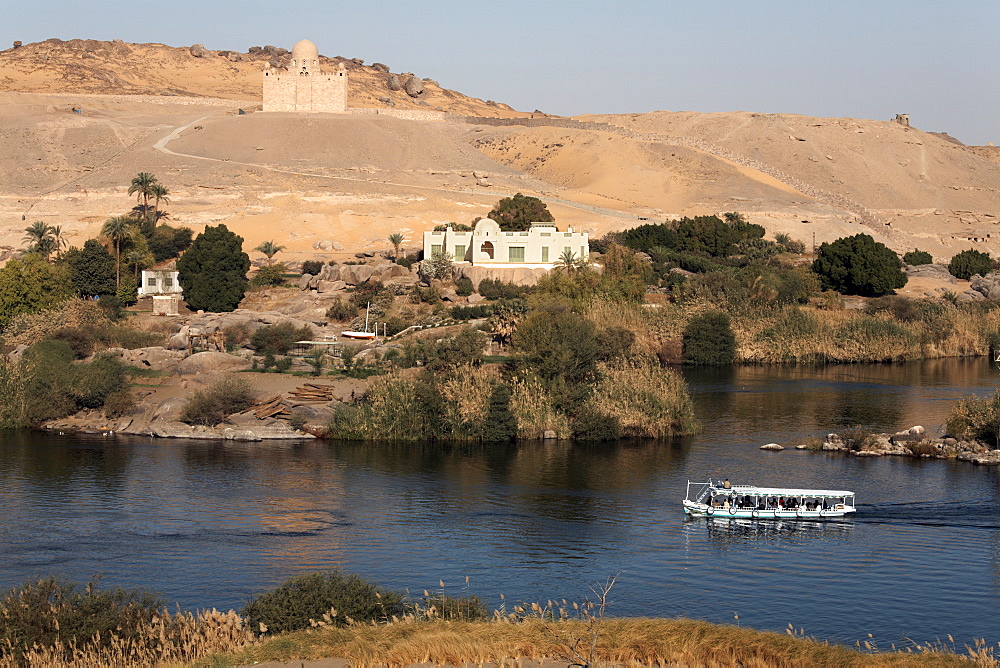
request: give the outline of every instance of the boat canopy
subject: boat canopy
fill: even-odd
[[[733,485],[726,489],[720,484],[713,483],[712,486],[717,492],[734,493],[742,495],[800,497],[825,498],[835,498],[850,497],[855,495],[853,491],[782,488],[760,487],[748,485]]]

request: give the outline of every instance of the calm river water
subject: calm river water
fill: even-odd
[[[620,572],[610,614],[692,617],[780,631],[790,623],[812,636],[852,644],[872,633],[882,647],[909,638],[922,642],[946,637],[1000,639],[1000,470],[967,464],[789,451],[768,454],[757,447],[769,441],[790,444],[855,423],[892,431],[919,424],[936,433],[954,400],[967,393],[992,393],[1000,374],[989,362],[948,360],[896,366],[841,366],[818,369],[747,368],[687,373],[705,433],[680,442],[595,445],[531,444],[503,447],[323,443],[237,444],[16,434],[0,435],[0,587],[13,586],[35,575],[62,574],[80,581],[100,572],[106,584],[158,589],[185,608],[238,607],[251,595],[300,572],[337,566],[396,589],[437,590],[443,580],[447,594],[477,593],[496,607],[501,601],[583,600],[592,585]],[[852,521],[806,523],[685,520],[679,504],[687,481],[711,477],[778,486],[843,488],[856,491],[860,511]]]

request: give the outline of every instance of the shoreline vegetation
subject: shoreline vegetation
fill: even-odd
[[[617,575],[591,587],[593,596],[578,602],[509,603],[501,596],[500,606],[491,611],[479,597],[468,593],[468,577],[461,596],[447,595],[443,581],[439,589],[416,597],[386,589],[353,575],[334,570],[297,575],[275,589],[253,596],[240,611],[167,612],[163,596],[145,590],[101,589],[96,579],[84,587],[53,577],[28,582],[5,592],[0,600],[0,668],[34,665],[74,668],[88,665],[141,666],[228,666],[335,658],[360,667],[424,665],[521,665],[525,662],[586,667],[691,665],[706,666],[996,666],[999,645],[979,638],[967,645],[950,637],[930,643],[881,643],[870,634],[852,647],[816,640],[790,623],[783,633],[764,631],[733,625],[679,618],[620,618],[609,615]]]
[[[444,252],[429,258],[400,257],[401,234],[389,235],[395,252],[379,260],[393,272],[354,274],[355,260],[334,269],[341,280],[322,322],[246,310],[237,318],[226,320],[242,302],[270,306],[271,290],[299,295],[336,263],[305,261],[297,287],[284,284],[289,268],[273,258],[284,248],[270,241],[256,248],[267,260],[250,280],[240,238],[219,225],[193,238],[158,223],[166,192],[152,174],[140,173],[131,184],[138,203],[131,214],[109,220],[101,238],[60,256],[55,229],[39,223],[27,228],[28,253],[0,269],[0,304],[9,302],[0,342],[0,429],[48,424],[59,430],[87,429],[175,437],[240,439],[323,437],[356,440],[490,442],[555,439],[610,441],[625,438],[669,438],[699,431],[691,398],[676,365],[881,363],[991,354],[1000,349],[1000,315],[992,273],[960,296],[946,290],[933,299],[910,299],[890,294],[909,281],[901,257],[864,233],[819,246],[809,259],[803,243],[780,234],[766,241],[764,228],[733,212],[637,226],[592,241],[588,258],[567,250],[553,269],[524,286],[489,277],[474,285]],[[339,322],[356,329],[370,317],[383,324],[383,341],[312,350],[305,361],[316,379],[335,374],[362,380],[347,402],[329,387],[299,389],[297,398],[273,394],[265,377],[253,388],[238,372],[295,374],[291,348]],[[134,302],[137,271],[161,256],[175,257],[188,306],[213,311],[197,341],[218,351],[197,353],[187,325],[165,320],[145,323],[122,307]],[[489,215],[514,231],[551,217],[541,200],[520,196],[500,201]],[[179,409],[161,396],[143,401],[130,389],[149,374],[183,378],[168,381],[187,402]],[[921,272],[967,278],[996,269],[988,255],[969,257],[955,257],[949,267],[921,265]],[[196,261],[206,252],[233,273],[221,300],[212,270]],[[927,263],[929,254],[913,250],[908,261]],[[260,416],[247,414],[270,391]],[[327,401],[302,403],[318,390]],[[103,281],[88,279],[99,266]],[[133,356],[133,349],[161,352]],[[181,366],[184,356],[202,357]]]

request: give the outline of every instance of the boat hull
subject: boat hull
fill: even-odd
[[[710,517],[756,519],[818,520],[844,517],[856,511],[855,507],[847,506],[815,510],[808,510],[804,508],[790,509],[755,509],[731,507],[727,508],[719,508],[696,502],[684,500],[684,510],[687,515],[694,517]]]

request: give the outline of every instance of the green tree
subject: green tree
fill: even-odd
[[[69,276],[74,289],[80,297],[89,297],[97,295],[112,295],[116,293],[115,261],[113,256],[108,252],[104,246],[94,239],[88,239],[82,249],[72,248],[63,256],[62,261],[69,269]]]
[[[601,351],[594,323],[573,311],[565,300],[553,300],[530,313],[517,327],[513,337],[513,347],[519,354],[521,366],[543,380],[552,395],[554,404],[563,411],[570,411],[585,398],[589,391],[589,385],[595,378],[597,362]]]
[[[501,199],[488,214],[489,218],[497,222],[503,231],[523,231],[528,230],[531,222],[551,222],[555,220],[553,216],[548,210],[545,204],[538,198],[517,193],[514,197]]]
[[[453,265],[452,254],[445,252],[435,252],[429,260],[425,260],[421,265],[421,272],[429,278],[435,278],[445,281],[451,280],[453,276]]]
[[[163,184],[155,183],[150,188],[150,194],[154,200],[154,207],[151,221],[155,224],[161,217],[165,217],[168,215],[164,212],[161,212],[159,208],[161,203],[170,204],[169,191]]]
[[[176,263],[184,298],[191,308],[216,312],[232,311],[237,307],[245,292],[247,285],[247,273],[250,267],[249,257],[242,249],[243,239],[229,230],[224,224],[209,226],[194,240],[191,246]]]
[[[32,253],[39,253],[45,260],[54,248],[54,243],[52,239],[52,228],[48,225],[41,221],[37,221],[24,230],[25,234],[23,240],[27,245],[26,251]]]
[[[394,246],[394,259],[398,259],[400,251],[400,248],[404,240],[404,234],[397,232],[389,235],[387,240]]]
[[[487,442],[508,442],[514,440],[517,434],[517,421],[510,409],[511,390],[507,385],[500,383],[494,389],[490,397],[486,417],[483,424],[481,439]]]
[[[62,250],[68,246],[68,242],[64,235],[60,225],[53,225],[49,227],[50,234],[58,259],[61,255]]]
[[[279,252],[285,249],[285,246],[276,245],[273,241],[265,241],[258,245],[254,250],[262,253],[268,258],[268,265],[273,264],[273,257]]]
[[[148,244],[154,258],[154,263],[177,257],[191,245],[193,238],[193,232],[190,228],[184,227],[175,228],[165,224],[157,225],[148,240]]]
[[[931,264],[933,263],[933,257],[928,252],[915,249],[903,255],[903,262],[908,265],[915,266]]]
[[[854,236],[841,238],[831,243],[822,243],[811,268],[820,278],[823,288],[835,290],[844,294],[867,296],[881,296],[904,286],[907,281],[900,259],[893,251],[867,234],[859,234]]]
[[[145,172],[139,172],[132,180],[129,188],[127,192],[128,195],[137,194],[137,202],[142,208],[143,213],[148,212],[148,205],[150,197],[154,196],[154,186],[158,183],[157,179],[153,174]]]
[[[40,255],[30,254],[21,259],[11,259],[0,271],[0,330],[7,326],[14,317],[26,313],[33,313],[51,308],[73,296],[73,285],[70,279],[68,268],[61,263],[49,264]]]
[[[691,319],[683,332],[683,356],[685,364],[702,365],[718,365],[733,364],[736,356],[736,340],[731,327],[729,315],[722,312],[707,312]]]
[[[954,276],[961,279],[968,280],[974,275],[986,276],[993,268],[993,261],[988,253],[978,251],[970,249],[959,253],[952,258],[949,264],[949,272]]]
[[[116,272],[116,285],[120,284],[121,248],[122,242],[131,239],[135,234],[135,228],[134,221],[130,218],[126,216],[117,216],[108,219],[104,224],[102,228],[101,235],[113,242],[115,246]]]

